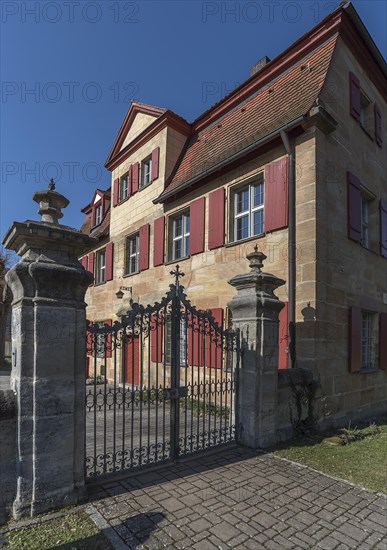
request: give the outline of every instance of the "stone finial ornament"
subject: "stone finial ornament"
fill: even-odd
[[[54,225],[59,225],[58,220],[64,216],[60,209],[67,207],[69,203],[68,199],[55,191],[55,184],[53,179],[51,178],[47,190],[39,191],[33,195],[33,200],[39,204],[39,209],[38,213],[42,216],[42,222],[56,224]]]
[[[254,251],[248,254],[247,254],[246,258],[248,259],[249,263],[249,267],[254,271],[261,272],[261,268],[263,267],[263,263],[266,259],[267,257],[264,253],[259,251],[257,243],[254,247]]]

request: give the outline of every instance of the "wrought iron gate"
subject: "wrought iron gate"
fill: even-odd
[[[236,439],[237,413],[237,391],[240,350],[239,333],[219,326],[210,311],[197,310],[187,298],[178,280],[184,275],[177,266],[171,273],[176,280],[160,303],[145,307],[135,303],[121,321],[112,324],[87,322],[87,334],[89,361],[86,394],[86,477],[89,479],[175,460],[180,456],[188,455],[226,444]]]

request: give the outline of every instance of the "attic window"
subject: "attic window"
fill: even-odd
[[[95,224],[96,226],[100,224],[102,220],[102,203],[95,208]]]

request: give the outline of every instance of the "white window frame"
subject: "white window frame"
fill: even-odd
[[[172,261],[178,260],[190,256],[190,212],[191,211],[187,210],[171,217],[171,252],[170,256]],[[181,242],[181,255],[177,257],[175,247],[178,242]],[[177,234],[177,221],[181,218],[181,233]]]
[[[359,121],[362,128],[368,132],[371,130],[370,126],[371,110],[372,102],[362,89],[360,89],[360,112]]]
[[[128,179],[128,175],[127,174],[125,175],[120,177],[119,182],[119,202],[123,201],[128,197],[129,183]]]
[[[141,179],[140,188],[144,187],[150,183],[151,183],[152,179],[152,158],[153,157],[149,156],[141,162]]]
[[[103,249],[96,252],[96,284],[106,283],[106,249]]]
[[[125,250],[125,275],[130,275],[139,272],[139,233],[136,233],[126,237]],[[136,269],[132,270],[132,263],[133,259],[135,264],[135,268]],[[133,243],[135,243],[135,250],[133,250]]]
[[[102,219],[102,203],[95,208],[95,226],[99,225],[101,223]]]
[[[180,366],[186,367],[188,364],[188,356],[187,333],[185,319],[181,317],[180,322]],[[171,324],[171,320],[170,316],[168,316],[165,323],[164,340],[165,360],[165,364],[167,365],[171,364],[171,334],[172,330]]]
[[[254,233],[254,214],[262,210],[264,218],[264,184],[263,175],[261,173],[259,181],[255,180],[241,186],[236,187],[232,189],[233,197],[233,211],[232,222],[233,226],[232,231],[234,243],[256,236],[264,234],[264,219],[263,220],[262,232],[258,233]],[[247,216],[248,216],[248,229],[249,233],[248,236],[244,237],[238,239],[237,220]],[[248,189],[249,195],[249,201],[248,208],[241,212],[237,212],[238,195]],[[254,202],[254,191],[257,186],[262,186],[262,203],[257,206],[253,206]]]

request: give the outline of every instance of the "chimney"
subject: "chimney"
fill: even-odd
[[[252,76],[261,70],[266,64],[270,62],[270,60],[267,56],[263,56],[250,70],[250,76]]]

